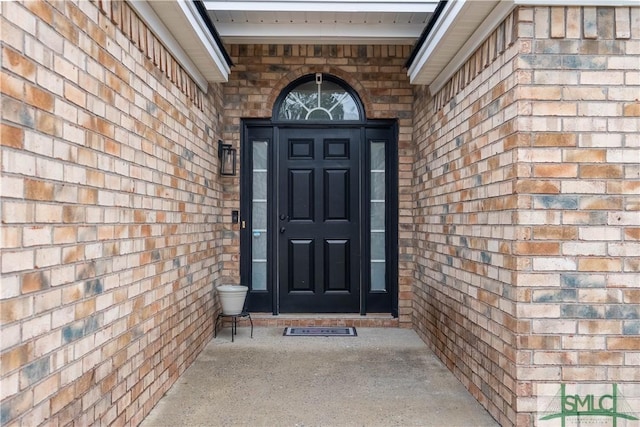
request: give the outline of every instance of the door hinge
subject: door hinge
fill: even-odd
[[[242,229],[245,229],[246,227],[246,222],[247,221],[243,220],[241,222],[242,226],[241,224]]]

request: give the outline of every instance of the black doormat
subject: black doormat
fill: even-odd
[[[286,336],[357,336],[357,333],[355,327],[285,327],[283,335]]]

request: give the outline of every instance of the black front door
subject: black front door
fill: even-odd
[[[253,312],[292,313],[397,313],[398,282],[397,277],[398,182],[397,177],[397,129],[392,121],[369,121],[363,124],[290,125],[257,120],[243,120],[242,143],[240,235],[241,239],[241,282],[249,286],[248,309]]]
[[[360,312],[360,175],[360,128],[284,128],[279,130],[277,137],[277,208],[275,214],[277,221],[277,273],[279,292],[279,311],[283,313],[302,312]]]

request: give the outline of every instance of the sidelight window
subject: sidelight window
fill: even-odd
[[[268,149],[268,142],[264,140],[254,140],[252,143],[252,186],[253,190],[252,205],[251,254],[252,270],[252,290],[267,290],[267,201]]]
[[[372,141],[370,148],[370,180],[371,184],[370,193],[371,210],[370,215],[371,263],[370,267],[371,273],[371,291],[386,291],[386,238],[385,228],[386,218],[385,212],[386,200],[386,176],[385,141]]]

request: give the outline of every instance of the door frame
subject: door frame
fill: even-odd
[[[361,242],[360,271],[360,314],[373,313],[389,313],[394,317],[398,317],[398,135],[398,127],[397,120],[389,119],[368,120],[363,123],[290,123],[274,122],[269,119],[241,119],[240,166],[240,273],[241,283],[249,287],[248,306],[250,311],[263,312],[270,312],[274,315],[279,314],[279,288],[277,267],[279,263],[272,260],[267,263],[267,289],[263,291],[254,291],[251,286],[252,265],[251,252],[252,233],[251,229],[252,189],[252,145],[249,140],[250,132],[257,139],[268,140],[268,162],[267,197],[271,204],[267,211],[267,250],[269,254],[277,254],[277,236],[273,235],[278,226],[277,215],[273,214],[277,207],[277,158],[275,145],[279,139],[279,128],[291,128],[322,129],[331,127],[360,128],[360,141],[364,144],[360,153],[360,193],[361,211],[360,238]],[[387,143],[386,152],[386,202],[385,229],[387,240],[385,251],[387,292],[369,292],[368,286],[370,274],[370,210],[369,147],[366,142],[386,134]]]

